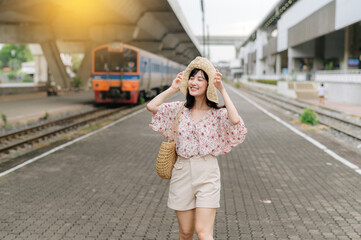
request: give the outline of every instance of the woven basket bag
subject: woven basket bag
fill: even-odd
[[[177,158],[176,147],[176,141],[178,128],[179,118],[182,111],[184,107],[184,102],[177,114],[172,130],[167,142],[162,142],[160,148],[156,162],[156,171],[159,176],[164,179],[170,179],[172,174],[172,170],[174,165]],[[171,141],[172,138],[172,134],[174,134],[174,139],[175,140]],[[175,128],[175,133],[174,131]]]

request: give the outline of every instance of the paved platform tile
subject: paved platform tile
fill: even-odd
[[[159,178],[155,172],[155,161],[162,137],[148,127],[151,114],[145,111],[114,126],[41,159],[0,179],[0,239],[22,239],[26,238],[47,239],[177,239],[178,225],[174,212],[166,207],[168,188],[168,182]],[[215,239],[361,239],[361,194],[360,175],[335,160],[311,144],[262,113],[240,97],[229,91],[248,129],[248,134],[245,142],[233,149],[231,153],[218,158],[221,169],[222,188],[221,207],[218,211],[215,226]]]

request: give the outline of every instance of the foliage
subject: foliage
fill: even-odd
[[[8,123],[7,118],[7,116],[3,113],[1,113],[1,117],[3,122],[3,127],[6,127]]]
[[[100,123],[99,122],[95,123],[90,122],[87,128],[85,129],[90,130],[94,130],[100,127]]]
[[[277,80],[273,80],[257,79],[248,79],[248,81],[255,82],[263,84],[276,85],[277,85]]]
[[[145,102],[145,98],[144,97],[140,97],[138,102],[139,104],[143,104]]]
[[[72,66],[71,68],[74,73],[77,73],[80,67],[82,60],[82,59],[79,54],[74,54],[71,56],[71,60]]]
[[[240,82],[236,82],[235,85],[236,88],[240,88],[242,85],[242,83]]]
[[[10,67],[13,69],[18,69],[21,67],[21,63],[24,62],[31,61],[34,59],[32,55],[28,46],[29,45],[22,45],[6,44],[1,48],[0,53],[0,61],[1,65],[0,66],[1,68],[6,67]]]
[[[73,77],[72,86],[72,87],[76,88],[80,88],[80,87],[82,84],[81,78],[78,76],[77,77]]]
[[[317,113],[315,112],[310,108],[306,108],[302,114],[301,114],[300,118],[302,123],[306,123],[312,125],[316,125],[318,122],[317,117]]]
[[[7,75],[10,80],[11,80],[15,79],[16,75],[13,71],[11,73],[10,71]]]
[[[15,70],[17,70],[21,68],[21,65],[22,61],[18,59],[14,59],[16,58],[12,59],[9,59],[8,63],[8,67],[10,67],[10,69]]]
[[[333,61],[328,62],[325,66],[325,70],[333,70],[334,66],[333,68]]]
[[[50,115],[48,112],[46,112],[43,118],[45,120],[49,119]]]
[[[25,74],[23,79],[22,82],[32,82],[32,80],[29,76],[28,74]]]

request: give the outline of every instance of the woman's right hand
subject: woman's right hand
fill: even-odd
[[[173,81],[171,87],[172,89],[177,90],[178,90],[182,79],[183,75],[184,72],[180,72],[180,74],[179,72],[177,76]]]

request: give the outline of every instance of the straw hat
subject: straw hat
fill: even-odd
[[[185,95],[187,94],[188,82],[189,76],[192,70],[197,68],[202,70],[207,73],[209,79],[208,82],[208,86],[206,95],[209,100],[216,103],[219,103],[217,94],[216,89],[214,85],[214,80],[216,76],[216,70],[212,64],[208,59],[201,57],[198,56],[188,65],[183,74],[183,76],[179,87],[181,92]]]

